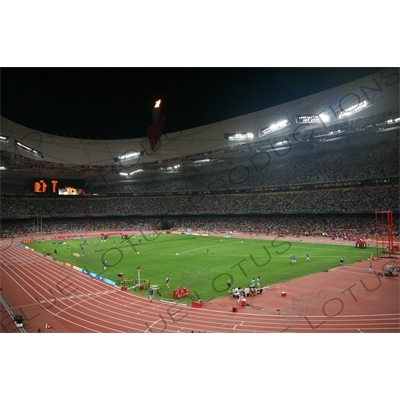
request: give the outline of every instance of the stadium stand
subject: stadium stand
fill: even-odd
[[[360,117],[350,117],[339,123],[320,128],[304,130],[301,134],[288,133],[259,138],[248,143],[219,144],[211,150],[160,160],[152,155],[147,163],[127,164],[110,162],[75,165],[35,159],[7,146],[1,146],[1,163],[7,171],[1,173],[1,235],[38,234],[34,220],[43,217],[40,233],[50,233],[112,229],[153,229],[161,218],[174,218],[176,222],[174,229],[200,229],[208,231],[277,232],[284,234],[302,234],[306,231],[311,234],[348,235],[372,235],[375,227],[374,214],[376,210],[393,210],[395,218],[395,235],[398,236],[399,200],[399,125],[398,88],[391,88],[388,102],[376,98],[371,111],[362,110]],[[33,193],[33,181],[42,177],[53,179],[81,179],[85,183],[84,196],[56,196]],[[7,130],[10,123],[2,118],[4,138],[11,139]],[[300,110],[308,102],[304,98],[297,103]],[[123,171],[140,172],[139,166],[144,170],[139,174],[129,174]],[[81,145],[88,154],[91,145]],[[122,172],[128,176],[126,180],[120,178]],[[61,152],[62,145],[57,144],[56,148]]]

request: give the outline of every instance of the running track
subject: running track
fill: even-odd
[[[341,332],[350,333],[365,332],[384,333],[389,332],[400,333],[400,315],[399,311],[385,313],[352,315],[338,315],[333,318],[315,315],[308,318],[292,316],[296,323],[288,329],[287,316],[281,315],[247,313],[207,309],[207,305],[200,309],[156,301],[150,302],[147,298],[128,293],[44,257],[7,240],[1,242],[0,251],[0,285],[2,298],[11,306],[13,313],[25,316],[24,327],[27,332],[36,332],[40,328],[43,332],[46,322],[51,324],[51,332],[61,333],[76,332],[87,333],[104,332],[172,333],[207,332],[235,333],[264,332],[332,332]],[[2,306],[1,306],[1,332],[19,332]]]

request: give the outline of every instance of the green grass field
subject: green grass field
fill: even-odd
[[[55,260],[72,264],[119,283],[118,273],[122,273],[124,278],[131,280],[138,277],[137,267],[140,266],[140,278],[149,280],[151,285],[160,285],[160,291],[154,298],[172,299],[173,290],[180,286],[189,288],[190,296],[180,300],[185,303],[191,303],[192,299],[205,301],[228,295],[226,283],[229,278],[233,287],[247,287],[253,278],[260,277],[262,287],[319,272],[339,266],[339,258],[344,256],[344,264],[354,263],[360,258],[365,260],[376,252],[375,248],[359,249],[354,246],[334,244],[326,245],[300,242],[260,240],[206,236],[163,234],[132,237],[127,240],[116,237],[111,237],[103,243],[100,238],[88,239],[84,247],[84,257],[80,246],[85,239],[60,240],[64,244],[59,244],[55,241],[35,242],[28,245],[41,254],[50,253]],[[289,262],[289,254],[295,254],[297,259],[295,265]],[[171,280],[170,289],[165,287],[165,278],[168,274]],[[149,292],[137,289],[135,293],[146,296]],[[102,264],[105,258],[109,263],[105,271]],[[310,261],[306,261],[306,252],[310,254]],[[133,286],[132,281],[126,283],[127,288]],[[208,247],[210,254],[205,254]]]

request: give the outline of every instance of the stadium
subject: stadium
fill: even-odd
[[[399,130],[399,69],[386,68],[352,81],[287,102],[222,120],[194,126],[167,132],[163,100],[149,107],[151,122],[144,137],[121,139],[97,139],[72,137],[38,130],[1,116],[1,150],[1,332],[31,332],[62,333],[85,332],[185,333],[198,332],[394,333],[400,333]],[[233,295],[235,288],[245,292],[239,300]],[[257,81],[252,72],[246,83]],[[209,102],[204,107],[204,114],[213,107]],[[149,302],[149,289],[155,291]],[[259,276],[260,284],[253,282]]]

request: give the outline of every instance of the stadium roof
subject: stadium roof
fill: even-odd
[[[382,68],[109,68],[1,68],[1,116],[33,130],[51,134],[84,139],[120,139],[145,138],[152,122],[152,109],[156,100],[162,98],[161,111],[165,118],[164,133],[181,131],[225,120],[285,103],[350,82],[377,72]]]
[[[46,178],[59,177],[85,179],[103,176],[105,169],[113,183],[124,182],[123,174],[132,181],[155,178],[154,172],[180,174],[198,170],[200,161],[212,158],[212,163],[231,162],[234,157],[257,152],[263,153],[288,145],[299,148],[326,147],[329,142],[343,138],[347,141],[363,134],[365,128],[371,134],[399,131],[399,70],[394,68],[380,69],[369,75],[332,87],[332,83],[350,77],[352,73],[363,75],[371,69],[330,69],[331,78],[322,79],[320,75],[329,71],[324,69],[285,69],[220,69],[216,70],[174,69],[141,69],[121,97],[128,103],[128,98],[134,98],[121,115],[116,104],[123,105],[118,89],[113,89],[112,80],[101,76],[101,71],[93,70],[98,85],[106,81],[102,88],[89,90],[87,84],[76,81],[77,105],[73,102],[74,90],[67,88],[69,100],[57,100],[58,93],[56,81],[47,80],[42,89],[36,89],[40,95],[36,101],[33,94],[25,95],[23,80],[14,86],[14,94],[10,95],[10,82],[5,77],[24,72],[21,70],[7,70],[2,79],[7,81],[1,119],[2,181],[18,181],[41,177]],[[65,127],[73,127],[74,137],[45,128],[46,122]],[[109,74],[114,71],[114,86],[122,88],[121,78],[115,71],[123,71],[128,74],[137,69],[108,69],[103,72]],[[138,126],[123,139],[124,129],[116,129],[125,124]],[[132,95],[134,86],[148,86],[149,90]],[[376,123],[394,119],[383,131]],[[169,79],[162,92],[159,85],[167,75]],[[152,108],[159,97],[163,105],[158,109]],[[17,93],[26,99],[19,106]],[[183,71],[182,83],[178,78],[176,71]],[[107,138],[93,138],[97,131]],[[135,110],[137,118],[133,118],[129,110]],[[28,104],[42,113],[32,112]],[[59,87],[66,88],[68,82],[62,82]],[[13,110],[16,114],[11,116],[6,110]],[[51,98],[56,107],[46,102]],[[78,127],[83,130],[77,138]],[[132,104],[141,104],[138,110]],[[102,127],[101,120],[109,127]],[[144,95],[149,101],[141,101]],[[29,75],[31,68],[24,71]],[[93,78],[86,78],[93,84]]]

